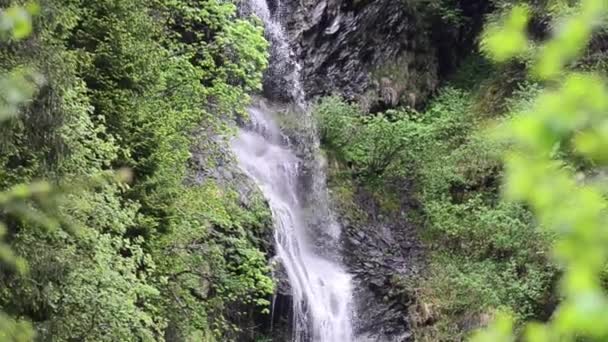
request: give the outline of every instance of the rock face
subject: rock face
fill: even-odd
[[[391,107],[400,104],[416,106],[437,87],[438,72],[437,53],[431,41],[431,32],[423,24],[423,20],[414,7],[408,6],[406,1],[386,0],[283,0],[279,10],[291,42],[292,48],[301,64],[301,79],[308,98],[337,93],[349,99],[358,101],[368,109]]]
[[[244,15],[255,13],[265,21],[266,36],[272,43],[270,66],[264,78],[264,97],[275,102],[289,103],[298,102],[298,94],[303,93],[307,100],[326,95],[337,94],[360,104],[364,110],[374,112],[398,106],[421,107],[438,85],[440,77],[448,72],[460,55],[473,44],[462,37],[474,37],[466,30],[478,30],[481,17],[487,6],[481,1],[455,0],[464,15],[466,25],[452,27],[438,24],[437,13],[423,12],[421,1],[413,0],[253,0],[240,3],[240,10]],[[394,184],[403,199],[389,210],[383,208],[376,197],[365,190],[351,185],[353,196],[351,203],[344,206],[342,195],[334,196],[342,232],[344,261],[355,280],[357,313],[355,328],[360,341],[402,342],[411,340],[409,311],[413,305],[409,281],[417,275],[422,265],[422,248],[413,225],[404,217],[413,204],[406,201],[410,190],[408,184]],[[272,322],[286,327],[291,320],[289,316],[290,301],[288,284],[281,280],[276,299]],[[315,155],[313,138],[291,130],[288,122],[282,127],[292,146],[303,159]],[[305,160],[310,169],[305,170],[300,184],[313,189],[316,177],[314,161]],[[319,227],[318,244],[322,245],[324,238],[322,232],[329,222],[310,222],[312,227]],[[283,273],[278,268],[276,278],[285,280]],[[274,339],[283,342],[288,333]]]
[[[390,204],[390,209],[378,202],[378,194],[372,194],[368,190],[358,187],[354,183],[338,184],[330,182],[330,187],[343,229],[344,258],[355,281],[356,314],[355,321],[356,332],[362,341],[404,342],[413,341],[410,325],[412,320],[409,316],[415,300],[411,281],[419,275],[424,264],[422,246],[419,241],[415,227],[405,215],[415,206],[415,202],[409,200],[406,195]],[[345,187],[353,191],[349,200],[344,201],[344,192],[336,189]],[[408,184],[395,184],[405,194],[410,192]]]
[[[413,6],[408,6],[406,1],[386,0],[275,0],[269,8],[281,19],[293,53],[297,60],[300,80],[307,98],[336,94],[357,102],[365,109],[372,112],[401,105],[419,107],[438,85],[439,73],[438,48],[433,43],[433,30]],[[403,342],[412,340],[409,324],[408,310],[411,303],[408,284],[422,264],[422,248],[418,241],[415,228],[403,217],[409,203],[399,203],[398,210],[384,210],[372,195],[361,189],[355,189],[352,203],[345,208],[339,195],[335,196],[336,208],[343,231],[343,256],[350,273],[354,276],[356,305],[355,332],[361,341]],[[402,194],[407,194],[411,191],[403,184]],[[277,85],[266,88],[277,94]]]
[[[439,84],[440,80],[457,66],[462,56],[469,53],[491,2],[479,1],[455,0],[445,7],[445,3],[410,0],[273,0],[270,7],[282,23],[299,71],[299,77],[307,99],[334,94],[359,103],[364,111],[375,112],[399,106],[407,106],[420,109]],[[409,323],[416,324],[414,287],[411,282],[419,275],[424,263],[422,245],[419,241],[415,226],[407,220],[406,213],[414,211],[415,202],[407,200],[413,190],[406,179],[395,181],[391,187],[400,199],[387,208],[383,208],[387,194],[373,194],[359,186],[349,183],[353,197],[344,204],[344,192],[333,196],[343,233],[343,251],[345,262],[356,283],[356,333],[362,341],[402,342],[413,340]]]

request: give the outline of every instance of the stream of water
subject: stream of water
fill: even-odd
[[[321,256],[316,253],[317,248],[310,237],[311,231],[306,219],[298,191],[298,183],[302,162],[284,143],[281,132],[273,120],[272,114],[261,108],[249,108],[252,123],[249,129],[242,129],[232,145],[242,168],[258,184],[268,201],[273,215],[274,225],[274,235],[277,254],[287,273],[293,297],[294,331],[294,341],[343,342],[352,341],[351,314],[351,306],[352,296],[350,275],[337,263]]]
[[[299,193],[307,188],[301,184],[301,175],[305,162],[289,145],[276,121],[276,112],[260,104],[249,109],[250,123],[240,130],[232,145],[233,150],[243,171],[257,183],[269,203],[273,216],[276,253],[287,274],[293,298],[293,342],[353,342],[352,320],[353,312],[352,283],[351,276],[346,271],[336,255],[339,250],[340,228],[332,217],[328,205],[324,173],[314,172],[313,188],[309,186],[306,194]],[[255,14],[265,23],[266,33],[274,49],[279,49],[274,58],[293,65],[291,78],[293,85],[292,97],[295,105],[304,109],[304,94],[299,79],[299,66],[294,60],[286,61],[281,59],[293,58],[280,23],[271,15],[265,0],[251,0],[251,5]],[[318,209],[312,211],[306,206],[313,202]],[[311,222],[325,223],[313,228]],[[318,239],[319,229],[323,231],[322,239]],[[308,121],[309,117],[303,117],[301,121]],[[310,214],[323,216],[310,218]],[[308,116],[304,110],[302,116]],[[308,198],[305,204],[303,198]]]

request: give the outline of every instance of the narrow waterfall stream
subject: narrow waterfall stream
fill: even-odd
[[[269,202],[273,214],[275,243],[277,254],[287,273],[293,297],[294,331],[294,341],[343,342],[352,341],[352,329],[351,324],[352,304],[351,277],[339,264],[314,253],[316,249],[309,235],[311,232],[306,222],[298,191],[298,182],[302,161],[288,147],[283,144],[284,140],[270,113],[261,108],[250,108],[251,123],[250,129],[241,130],[233,144],[233,148],[244,171],[257,182]]]
[[[340,228],[332,217],[328,205],[324,172],[313,172],[315,186],[308,190],[301,182],[304,160],[291,148],[276,122],[277,113],[265,106],[260,105],[249,108],[250,123],[240,130],[232,146],[242,170],[257,183],[269,203],[273,215],[275,244],[277,256],[288,276],[293,302],[293,342],[353,342],[352,319],[353,313],[351,277],[340,264],[338,255]],[[293,103],[300,108],[304,107],[304,94],[299,79],[299,66],[293,58],[280,23],[272,17],[265,0],[251,0],[250,4],[254,13],[260,17],[266,26],[266,34],[274,49],[273,63],[290,63],[293,67],[288,71],[281,65],[270,66],[289,74],[285,76],[292,82],[291,96]],[[302,121],[310,121],[304,109]],[[310,202],[314,203],[315,210],[309,210]],[[309,217],[317,214],[324,217]],[[305,204],[303,198],[308,198]]]

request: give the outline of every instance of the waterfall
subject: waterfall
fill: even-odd
[[[277,111],[261,104],[249,108],[250,123],[239,131],[232,144],[232,148],[243,171],[257,183],[269,203],[273,216],[276,253],[288,276],[293,302],[293,342],[353,342],[352,321],[353,311],[352,284],[351,277],[340,263],[339,248],[340,227],[333,218],[328,205],[325,177],[318,164],[319,158],[311,155],[305,160],[291,146],[276,122]],[[250,0],[251,10],[265,22],[266,34],[274,49],[273,67],[278,68],[288,64],[296,67],[283,70],[289,77],[292,86],[291,99],[298,108],[305,108],[304,93],[299,80],[299,66],[294,59],[280,22],[274,18],[264,0]],[[302,184],[304,170],[312,170],[313,184]],[[304,109],[300,121],[305,123],[311,121]],[[309,134],[313,135],[312,125],[308,124]],[[311,139],[315,145],[318,139]],[[318,146],[312,146],[314,152]]]
[[[294,103],[301,108],[305,107],[305,95],[300,77],[302,67],[295,57],[287,39],[286,34],[278,17],[280,12],[280,1],[277,0],[276,5],[275,14],[271,13],[266,0],[249,0],[249,4],[253,13],[263,21],[266,35],[271,44],[271,67],[273,77],[281,77],[287,80],[290,89],[289,93],[290,97]],[[283,89],[278,91],[285,91]]]

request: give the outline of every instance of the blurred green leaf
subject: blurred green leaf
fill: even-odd
[[[526,340],[535,342],[554,341],[575,341],[581,338],[602,341],[608,339],[608,299],[599,279],[608,260],[608,233],[606,229],[608,203],[603,194],[605,186],[581,183],[576,175],[559,160],[557,152],[564,146],[574,145],[576,154],[599,163],[608,163],[608,91],[604,79],[597,75],[576,73],[567,69],[567,65],[583,52],[591,38],[595,29],[604,20],[608,10],[608,2],[601,0],[583,0],[575,11],[555,24],[555,35],[537,50],[533,71],[541,78],[554,80],[557,85],[539,95],[534,101],[530,109],[516,115],[499,135],[513,144],[513,151],[506,156],[505,192],[506,198],[524,202],[531,207],[541,225],[559,234],[554,247],[555,258],[565,267],[560,288],[563,299],[548,323],[529,325],[525,334]],[[525,27],[507,23],[521,21],[513,18],[519,10],[515,8],[500,28],[492,27],[488,29],[484,42],[488,55],[501,62],[516,55],[523,45],[516,36],[525,35]],[[507,327],[500,318],[492,327],[476,336],[475,341],[494,341],[513,336],[513,327]]]

